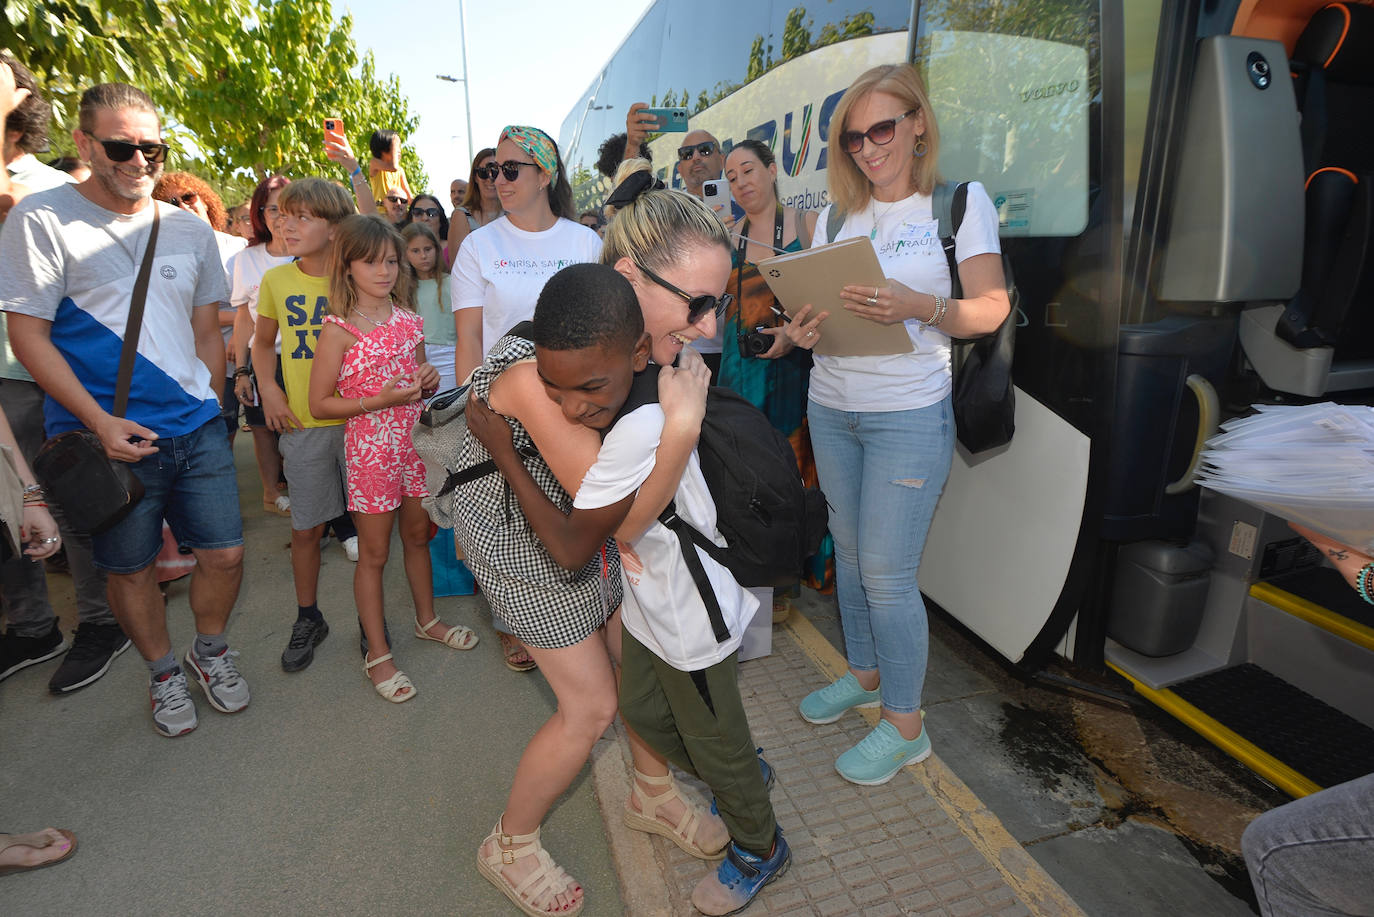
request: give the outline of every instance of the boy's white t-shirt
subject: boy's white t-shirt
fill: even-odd
[[[731,572],[694,546],[715,592],[730,638],[722,644],[716,641],[705,606],[683,558],[676,534],[656,520],[633,545],[620,544],[623,577],[626,587],[622,608],[622,625],[650,651],[680,671],[697,671],[720,662],[738,649],[747,626],[758,608],[758,600],[736,582]],[[664,421],[661,405],[645,404],[619,419],[607,435],[573,502],[576,509],[595,509],[611,505],[636,492],[653,470]],[[725,543],[716,529],[716,508],[701,471],[698,456],[694,448],[674,498],[678,516],[724,547]]]
[[[922,408],[939,402],[951,392],[950,337],[912,318],[904,323],[914,348],[911,353],[881,356],[847,357],[815,355],[809,386],[809,400],[836,410],[858,412],[893,411]],[[916,291],[948,297],[952,291],[948,265],[940,240],[930,195],[916,194],[892,204],[872,201],[869,207],[847,216],[835,239],[825,239],[829,206],[820,212],[814,245],[869,235],[878,223],[873,242],[884,276],[898,281]],[[969,182],[965,213],[956,237],[956,256],[959,262],[984,253],[1000,253],[998,213],[980,182]]]
[[[516,324],[532,318],[538,297],[549,277],[570,264],[597,261],[602,241],[595,231],[575,221],[559,218],[552,227],[541,232],[529,232],[516,227],[504,216],[472,232],[463,240],[451,272],[452,311],[481,307],[483,332],[482,351],[483,355]]]

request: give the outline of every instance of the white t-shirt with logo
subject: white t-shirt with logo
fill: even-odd
[[[716,641],[705,606],[683,558],[676,534],[656,520],[634,544],[620,543],[623,578],[626,586],[622,606],[622,625],[649,650],[679,671],[698,671],[722,661],[739,648],[745,630],[758,608],[758,600],[736,582],[731,572],[695,547],[719,603],[730,637],[724,644]],[[637,491],[653,470],[664,421],[663,409],[657,403],[643,405],[618,420],[608,433],[573,502],[576,509],[594,509],[612,505]],[[721,546],[726,546],[716,527],[717,513],[694,448],[673,499],[679,516]]]
[[[273,255],[268,252],[266,244],[258,244],[244,248],[231,257],[227,269],[231,287],[231,305],[236,309],[246,304],[255,326],[258,315],[257,306],[261,281],[267,271],[279,265],[292,263],[295,259],[290,255]],[[278,333],[275,347],[276,353],[281,354],[281,339]]]
[[[451,299],[453,312],[469,308],[481,308],[483,323],[482,351],[483,355],[516,324],[532,318],[538,297],[549,277],[570,264],[597,261],[602,241],[595,231],[575,221],[559,218],[552,227],[541,232],[529,232],[516,227],[504,216],[470,233],[463,241],[451,272]]]
[[[951,392],[950,339],[945,333],[911,318],[904,323],[915,350],[905,354],[857,357],[815,356],[810,381],[809,400],[836,410],[862,412],[910,410],[938,403]],[[895,203],[873,202],[862,211],[848,215],[835,239],[824,239],[830,207],[823,210],[818,217],[816,244],[869,235],[878,224],[873,240],[884,275],[920,292],[948,297],[952,291],[948,264],[939,239],[931,196],[917,194]],[[981,254],[1000,253],[997,212],[980,182],[969,182],[965,214],[956,237],[956,256],[959,262]]]
[[[218,416],[220,408],[208,369],[198,356],[192,322],[193,309],[228,301],[229,291],[213,229],[188,212],[156,200],[133,215],[111,212],[86,199],[73,184],[27,196],[10,212],[0,236],[0,309],[51,321],[51,340],[78,380],[105,410],[111,412],[132,292],[151,229],[153,206],[159,210],[160,221],[126,416],[164,437],[186,435]],[[80,421],[52,397],[45,401],[46,432],[49,436],[83,427]]]

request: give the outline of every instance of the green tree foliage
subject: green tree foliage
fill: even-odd
[[[810,23],[806,19],[806,11],[804,7],[796,7],[788,12],[784,22],[782,49],[782,60],[787,61],[807,53],[811,48],[811,33],[809,27]]]
[[[34,71],[55,109],[54,149],[69,152],[80,91],[103,81],[126,81],[147,89],[162,111],[167,137],[180,153],[172,167],[197,172],[237,199],[267,174],[339,176],[340,168],[324,156],[322,118],[343,117],[353,149],[365,166],[368,156],[368,138],[374,128],[390,128],[407,138],[419,126],[394,75],[379,79],[371,52],[360,57],[353,40],[350,15],[335,22],[329,0],[15,0],[6,0],[4,20],[0,20],[0,46],[9,48]],[[422,162],[404,145],[402,162],[414,190],[428,186]]]

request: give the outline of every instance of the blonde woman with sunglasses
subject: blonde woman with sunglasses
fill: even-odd
[[[955,434],[951,405],[950,339],[993,332],[1010,312],[1001,267],[997,214],[981,183],[969,183],[966,212],[955,241],[963,296],[955,300],[932,206],[940,142],[936,122],[922,81],[912,65],[879,66],[863,73],[841,98],[832,117],[829,144],[830,207],[819,216],[817,243],[869,236],[887,278],[881,285],[845,285],[842,307],[876,324],[903,323],[913,345],[910,353],[869,357],[814,356],[807,413],[820,484],[828,499],[836,559],[836,579],[849,671],[839,680],[808,695],[801,704],[801,717],[812,723],[833,723],[853,707],[882,707],[879,726],[835,762],[841,777],[864,786],[885,783],[902,767],[925,759],[932,752],[920,709],[928,652],[928,628],[916,575],[930,524],[951,464]],[[800,308],[785,332],[790,345],[811,348],[824,337],[827,311],[814,316],[809,306]],[[844,216],[829,239],[829,214],[834,208]]]

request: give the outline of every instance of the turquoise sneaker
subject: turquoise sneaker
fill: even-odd
[[[891,780],[902,767],[925,760],[933,752],[926,728],[915,740],[905,740],[894,726],[886,720],[881,720],[876,728],[856,745],[841,755],[836,762],[836,769],[843,778],[852,783],[865,786],[879,786]]]
[[[862,688],[852,672],[847,672],[842,678],[809,694],[800,704],[800,713],[803,719],[817,725],[835,722],[852,707],[875,708],[880,705],[880,690],[867,691]]]

